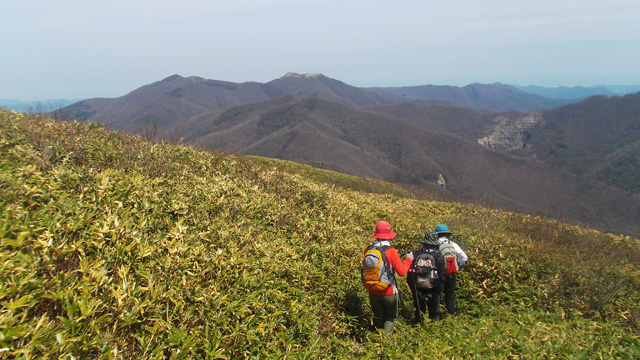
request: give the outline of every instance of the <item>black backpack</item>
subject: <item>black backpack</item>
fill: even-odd
[[[410,270],[414,275],[415,285],[417,289],[428,290],[437,290],[441,288],[442,284],[438,272],[436,262],[436,256],[439,251],[431,249],[426,249],[416,253],[415,257],[412,263],[412,269]]]

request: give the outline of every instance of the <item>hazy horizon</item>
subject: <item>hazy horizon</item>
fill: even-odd
[[[122,96],[135,89],[175,74],[241,83],[251,81],[268,82],[289,72],[320,73],[357,87],[390,87],[424,85],[464,86],[473,83],[554,86],[640,85],[640,2],[628,0],[599,1],[569,0],[562,2],[547,0],[529,3],[494,0],[479,2],[464,0],[456,2],[412,1],[393,3],[376,0],[365,3],[309,0],[240,0],[233,2],[194,0],[178,2],[164,0],[131,2],[120,0],[99,3],[64,0],[59,2],[6,0],[0,6],[0,21],[2,56],[0,60],[0,98],[28,101]]]
[[[32,100],[28,100],[11,98],[0,98],[0,106],[6,105],[29,106],[39,105],[45,108],[50,108],[54,109],[60,107],[60,105],[65,106],[75,102],[96,97],[86,97],[82,98],[61,98],[41,99],[37,98]],[[587,86],[583,88],[605,88],[612,92],[619,92],[619,95],[640,91],[640,84],[627,85],[607,84],[600,84],[598,85]],[[150,84],[143,84],[134,89],[131,89],[124,94],[111,97],[103,97],[106,98],[115,98],[126,95],[128,93],[138,88]],[[550,89],[557,88],[561,88],[565,87],[570,88],[583,87],[581,86],[566,86],[563,85],[555,87],[545,87]],[[521,86],[523,87],[538,86],[535,85],[503,84],[517,87]],[[210,80],[216,80],[225,81],[224,79],[207,79]],[[421,84],[424,85],[434,85],[432,84]],[[155,81],[160,81],[164,79],[159,79]],[[415,85],[407,85],[411,87]],[[397,86],[401,88],[405,86]],[[442,86],[448,86],[443,84]],[[367,87],[362,87],[366,89]]]

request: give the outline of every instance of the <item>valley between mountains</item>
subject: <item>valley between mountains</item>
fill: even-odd
[[[552,99],[533,94],[502,84],[473,84],[463,87],[425,86],[397,88],[358,88],[320,74],[289,74],[267,83],[236,83],[175,75],[137,89],[122,97],[89,99],[70,105],[51,114],[55,118],[105,124],[109,130],[123,130],[166,141],[180,141],[198,148],[289,160],[352,175],[429,188],[445,195],[501,209],[544,216],[604,231],[640,236],[640,93],[618,96],[595,96],[582,99]]]

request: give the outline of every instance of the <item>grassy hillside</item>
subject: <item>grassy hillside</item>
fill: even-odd
[[[257,158],[240,158],[174,145],[148,143],[139,137],[105,130],[102,126],[59,122],[23,115],[0,112],[0,265],[0,355],[10,358],[146,359],[281,358],[405,358],[412,357],[479,358],[640,358],[640,252],[638,239],[604,234],[538,218],[454,203],[415,200],[389,184],[345,177],[289,163]],[[359,280],[359,260],[377,220],[388,219],[398,234],[393,244],[401,251],[418,248],[417,238],[438,223],[447,223],[471,258],[459,278],[458,300],[461,316],[422,326],[411,325],[412,307],[406,282],[400,281],[402,301],[396,335],[386,338],[370,330],[371,316],[366,294]]]

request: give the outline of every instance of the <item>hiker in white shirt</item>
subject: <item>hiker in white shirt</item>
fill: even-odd
[[[442,250],[442,244],[450,243],[455,250],[457,262],[456,269],[463,266],[468,259],[468,257],[465,252],[461,249],[459,245],[454,242],[449,240],[451,233],[446,225],[440,224],[435,227],[435,231]],[[454,274],[446,275],[444,285],[444,293],[445,307],[448,314],[452,315],[456,315],[455,294],[457,274],[453,273]]]

